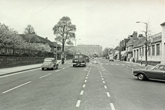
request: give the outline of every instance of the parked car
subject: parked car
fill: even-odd
[[[159,64],[155,66],[150,69],[139,69],[133,70],[132,74],[138,78],[136,79],[143,80],[152,79],[156,79],[165,80],[165,65],[163,64]]]
[[[58,64],[56,59],[54,58],[45,58],[43,63],[41,67],[43,69],[41,70],[52,69],[53,70],[54,69],[58,69]]]
[[[85,68],[86,64],[86,59],[85,55],[81,54],[75,54],[72,60],[73,67],[78,66],[84,66]]]

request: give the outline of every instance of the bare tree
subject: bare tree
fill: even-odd
[[[31,25],[27,25],[27,26],[24,31],[25,34],[36,34],[33,27]]]

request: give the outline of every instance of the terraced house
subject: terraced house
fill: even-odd
[[[147,46],[147,60],[148,64],[154,64],[161,63],[165,63],[165,22],[161,24],[162,28],[162,32],[158,33],[149,37],[151,38],[147,41],[149,42]],[[136,42],[133,48],[133,57],[135,60],[135,62],[140,62],[145,63],[145,46],[146,38],[144,37],[139,38]]]
[[[161,55],[162,57],[161,50],[161,41],[162,33],[158,33],[149,37],[151,38],[147,41],[149,42],[147,46],[147,58],[148,64],[156,64],[161,62]],[[135,62],[143,62],[144,64],[145,60],[145,49],[146,37],[140,37],[135,43],[134,47],[133,48],[133,57],[135,60]]]

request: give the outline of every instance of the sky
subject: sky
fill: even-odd
[[[55,36],[52,29],[64,15],[70,17],[72,24],[76,25],[76,43],[77,45],[81,44],[100,45],[104,48],[109,47],[116,47],[120,41],[132,34],[136,31],[140,34],[144,34],[145,28],[145,24],[141,23],[137,23],[135,22],[140,21],[148,23],[150,32],[152,35],[158,33],[162,31],[160,24],[165,22],[165,0],[0,0],[0,23],[3,23],[7,25],[11,28],[13,28],[18,31],[19,34],[22,34],[27,25],[32,25],[37,35],[47,38],[53,42],[56,36]]]

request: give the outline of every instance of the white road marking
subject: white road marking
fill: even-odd
[[[47,76],[51,75],[51,73],[48,74],[40,77],[41,78],[43,78]]]
[[[109,96],[110,98],[110,96],[109,92],[106,92],[108,98]]]
[[[114,104],[112,103],[110,103],[111,109],[114,110],[115,110]]]
[[[88,77],[85,78],[88,79]]]
[[[101,79],[104,80],[104,78]]]
[[[87,76],[88,78],[88,73]]]
[[[107,87],[108,86],[104,85],[104,88],[107,89]]]
[[[82,90],[80,93],[80,95],[83,95],[84,91]]]
[[[84,89],[86,85],[84,83],[83,87]]]
[[[57,72],[61,70],[59,70],[54,71]]]
[[[87,82],[87,80],[86,80],[83,82]]]
[[[105,84],[105,81],[102,82]]]
[[[79,107],[81,102],[81,100],[78,100],[76,104],[76,107]]]
[[[25,85],[31,83],[31,81],[29,81],[27,82],[22,84],[10,89],[3,92],[1,93],[3,94],[13,90]]]

